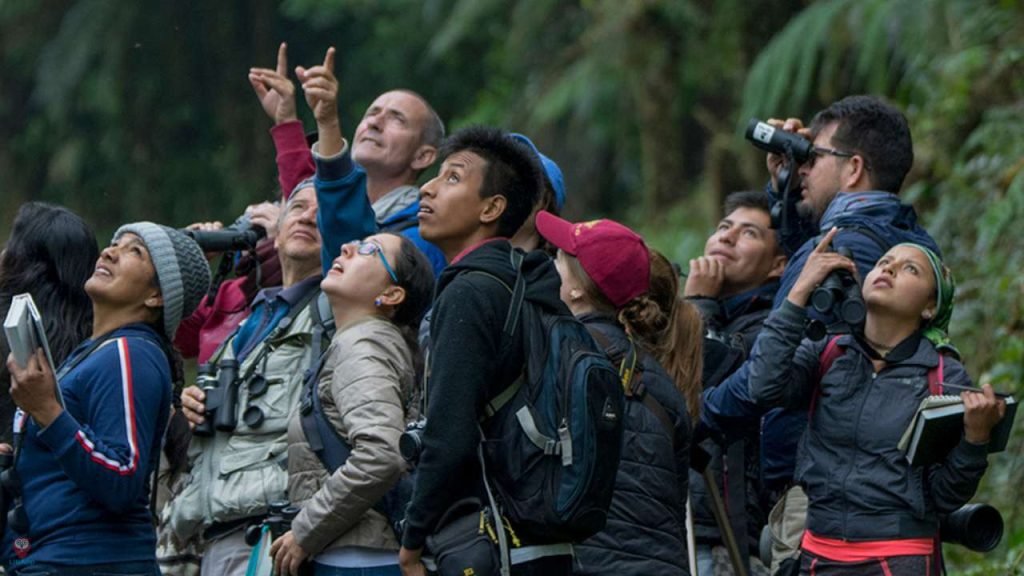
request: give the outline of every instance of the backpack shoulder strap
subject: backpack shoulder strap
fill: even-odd
[[[343,465],[352,451],[349,446],[327,419],[318,395],[320,374],[326,361],[328,349],[324,344],[332,339],[336,329],[330,305],[325,293],[318,289],[308,303],[313,322],[311,349],[313,362],[304,375],[303,387],[300,403],[300,424],[310,448],[317,456],[328,471],[332,473]]]
[[[496,275],[483,270],[468,270],[465,274],[477,275],[491,278],[509,291],[512,296],[509,309],[503,327],[503,332],[508,339],[513,337],[518,324],[525,297],[526,285],[522,270],[522,265],[524,258],[524,253],[518,250],[513,249],[510,254],[511,262],[516,272],[516,279],[513,286],[509,286],[505,281]]]
[[[944,355],[940,351],[938,365],[935,367],[928,370],[928,377],[929,395],[941,395],[944,376]]]
[[[629,338],[629,349],[613,354],[611,351],[613,347],[610,338],[599,329],[590,325],[584,324],[590,334],[613,363],[618,365],[620,381],[624,392],[628,398],[641,390],[639,381],[642,375],[642,367],[638,367],[638,355],[637,348],[633,339]]]
[[[830,338],[826,346],[819,357],[819,363],[817,380],[814,387],[809,408],[809,414],[813,413],[816,407],[817,401],[821,393],[821,381],[825,375],[831,368],[835,360],[845,353],[845,349],[838,344],[839,336],[835,335]]]
[[[644,371],[639,361],[639,354],[637,346],[633,338],[629,337],[629,349],[623,353],[613,355],[609,352],[612,347],[610,339],[599,329],[585,325],[588,331],[613,362],[619,365],[619,374],[624,392],[626,397],[638,400],[655,416],[669,437],[675,439],[675,428],[671,417],[665,409],[651,394],[647,393],[643,385],[643,375]]]
[[[322,353],[315,364],[306,374],[303,389],[303,394],[300,405],[300,422],[302,429],[310,448],[318,457],[330,474],[342,466],[350,455],[351,449],[334,427],[330,423],[325,414],[318,393],[320,373],[326,359],[326,353]]]
[[[489,277],[504,287],[511,293],[510,307],[503,326],[503,332],[506,342],[510,342],[514,336],[519,323],[525,299],[526,283],[522,271],[522,265],[524,258],[524,253],[514,248],[510,254],[511,262],[516,271],[516,278],[514,286],[510,287],[506,282],[494,274],[481,270],[471,270],[464,273]],[[486,404],[484,408],[482,420],[490,418],[511,400],[522,386],[526,377],[525,366],[522,374],[510,385]]]
[[[328,342],[332,339],[336,329],[333,313],[326,295],[323,291],[318,291],[317,295],[309,305],[313,320],[312,345],[312,351],[311,358],[316,359],[314,363],[319,362],[324,349],[324,341]]]
[[[844,354],[845,350],[838,345],[839,336],[837,335],[830,338],[826,346],[819,357],[819,362],[818,381],[820,386],[820,381],[830,369],[835,360]]]

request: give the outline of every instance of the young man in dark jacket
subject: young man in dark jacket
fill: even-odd
[[[437,177],[421,187],[419,220],[422,235],[441,249],[450,263],[439,278],[433,310],[432,341],[425,394],[427,419],[412,500],[408,508],[399,559],[404,576],[426,574],[420,559],[426,537],[438,529],[438,521],[452,503],[467,496],[483,496],[482,475],[477,460],[478,426],[485,404],[509,386],[520,375],[526,354],[520,337],[506,343],[502,328],[512,299],[508,288],[490,275],[512,286],[517,276],[511,260],[512,248],[507,239],[521,227],[540,195],[542,174],[533,152],[501,130],[486,128],[468,128],[453,135],[442,149],[446,158]],[[522,265],[527,287],[525,298],[556,313],[570,314],[558,297],[560,280],[552,262],[541,252],[528,253]],[[569,556],[553,556],[514,566],[513,574],[567,575],[572,565]]]
[[[690,261],[683,295],[700,310],[705,325],[703,386],[712,389],[738,368],[748,356],[759,331],[770,310],[787,259],[771,225],[768,196],[762,191],[744,191],[731,194],[725,200],[724,217],[706,243],[703,256]],[[724,434],[704,439],[699,445],[711,455],[710,468],[717,481],[719,492],[728,499],[725,503],[733,531],[742,550],[745,545],[755,557],[760,530],[765,521],[766,512],[760,502],[759,426],[731,428]],[[691,469],[690,489],[694,518],[694,531],[698,547],[697,561],[700,574],[711,574],[713,564],[712,551],[724,542],[713,514],[712,503],[702,475]]]

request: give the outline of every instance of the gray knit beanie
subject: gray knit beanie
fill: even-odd
[[[163,316],[164,332],[170,340],[174,339],[179,323],[193,313],[208,290],[211,281],[209,267],[201,249],[195,241],[178,230],[150,222],[137,222],[121,226],[113,235],[114,241],[126,233],[132,233],[140,237],[146,246],[153,264],[163,300]]]

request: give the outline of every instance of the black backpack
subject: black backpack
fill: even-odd
[[[583,541],[605,527],[617,472],[623,432],[624,396],[618,372],[581,322],[569,315],[553,313],[525,299],[526,283],[522,273],[523,251],[513,250],[512,259],[517,271],[515,286],[511,288],[500,279],[483,271],[471,272],[491,277],[512,291],[511,305],[504,326],[505,341],[511,341],[520,325],[525,355],[525,371],[511,386],[488,403],[482,424],[485,479],[493,486],[505,515],[519,533],[534,544]]]

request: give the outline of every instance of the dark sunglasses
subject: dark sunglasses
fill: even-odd
[[[853,153],[825,147],[813,146],[807,161],[808,167],[813,167],[816,161],[820,156],[829,155],[844,158],[851,158],[856,155]]]

